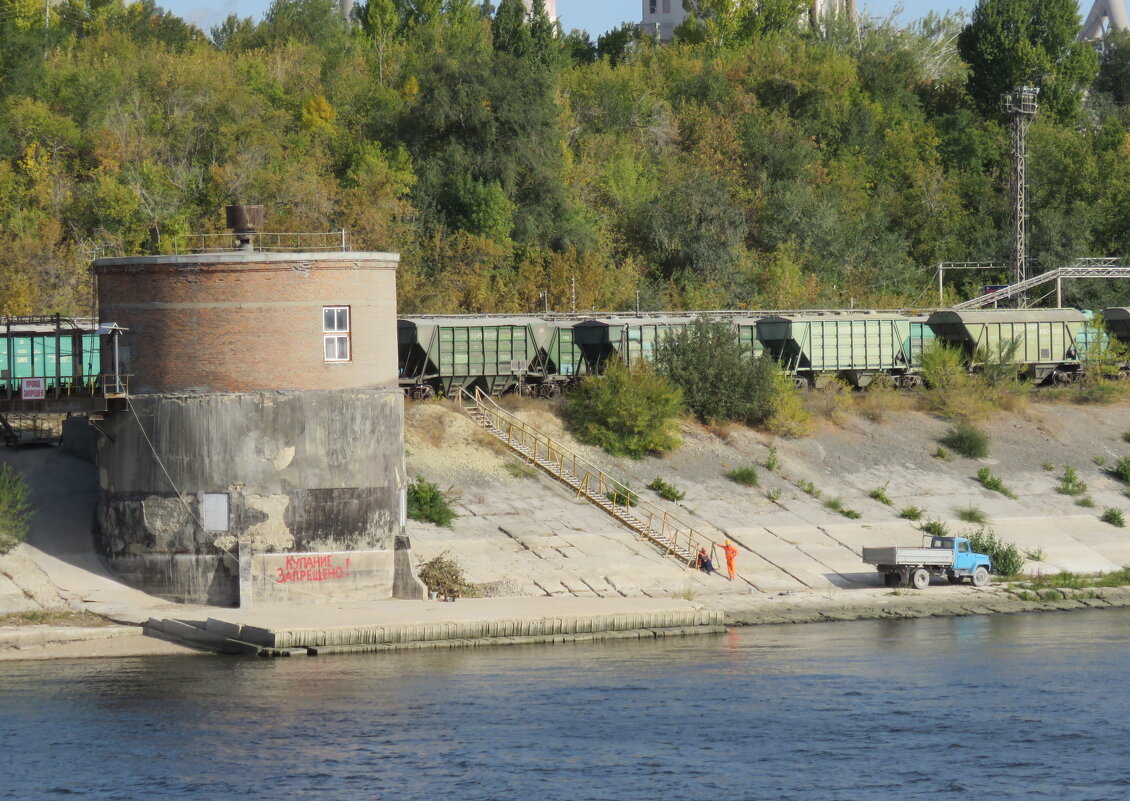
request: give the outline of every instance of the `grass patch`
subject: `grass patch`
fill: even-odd
[[[961,521],[982,526],[988,524],[988,518],[985,512],[975,507],[969,506],[967,507],[955,509],[955,514]]]
[[[924,513],[924,510],[915,506],[906,506],[901,509],[899,513],[899,518],[915,521],[919,521]]]
[[[779,487],[766,491],[766,498],[771,502],[775,503],[782,497],[782,491]]]
[[[692,585],[688,582],[683,588],[684,589],[672,593],[672,598],[690,601],[697,600],[698,594]]]
[[[428,481],[421,476],[417,476],[416,481],[410,481],[407,488],[407,515],[410,519],[432,523],[439,526],[450,527],[451,522],[458,516],[456,512],[452,510],[446,498],[436,485]]]
[[[1101,455],[1096,455],[1093,459],[1094,464],[1100,468],[1105,466],[1106,462],[1105,456]]]
[[[949,536],[949,530],[947,525],[940,521],[931,520],[922,523],[918,528],[924,533],[931,536]]]
[[[829,420],[837,425],[841,425],[847,416],[852,404],[850,388],[843,382],[837,379],[832,379],[822,386],[811,391],[806,396],[806,406],[810,413]]]
[[[850,519],[861,519],[861,513],[856,510],[844,506],[842,500],[837,497],[827,499],[823,502],[823,506],[827,509]]]
[[[1055,470],[1055,465],[1050,462],[1046,462],[1042,464],[1042,469],[1047,472],[1051,472]]]
[[[537,469],[527,463],[511,460],[504,462],[504,469],[512,476],[516,478],[532,478],[537,474]]]
[[[780,468],[780,461],[776,447],[770,447],[765,465],[766,469],[772,472],[777,472]]]
[[[112,625],[112,621],[85,610],[77,610],[66,608],[22,611],[0,616],[0,626],[48,625],[94,627]]]
[[[1029,561],[1040,562],[1044,562],[1046,554],[1043,548],[1037,548],[1030,550],[1025,550],[1024,553],[1025,559]]]
[[[932,455],[935,458],[944,461],[951,461],[953,457],[948,450],[940,446],[938,446]]]
[[[725,473],[725,477],[736,483],[746,486],[758,486],[758,475],[756,469],[751,466],[743,466]]]
[[[801,480],[796,482],[796,486],[804,493],[814,498],[820,498],[822,493],[811,481]]]
[[[1110,573],[1102,573],[1090,575],[1066,571],[1053,574],[1046,574],[1034,577],[1025,582],[1025,586],[1036,588],[1048,587],[1057,588],[1080,589],[1087,587],[1113,587],[1130,585],[1130,567],[1124,567],[1120,570]]]
[[[647,488],[653,490],[662,498],[669,501],[680,501],[685,497],[685,493],[677,489],[674,485],[670,484],[657,476],[652,482],[647,485]]]
[[[999,493],[1014,500],[1017,496],[1007,487],[999,477],[993,475],[988,467],[984,467],[978,470],[977,479],[985,488]]]
[[[940,440],[941,444],[948,447],[953,451],[969,458],[986,458],[989,454],[989,438],[987,434],[966,421],[960,420],[947,431]]]
[[[1080,496],[1086,493],[1087,488],[1087,484],[1079,479],[1074,467],[1066,466],[1062,477],[1056,491],[1061,494],[1071,496]]]
[[[1122,433],[1121,438],[1124,442],[1130,443],[1130,431],[1127,431]]]
[[[0,554],[5,554],[25,540],[31,515],[27,502],[28,490],[23,474],[5,463],[0,468]]]
[[[887,483],[871,490],[868,494],[870,498],[888,506],[892,506],[892,501],[886,492]]]
[[[1076,505],[1085,508],[1093,508],[1095,505],[1094,500],[1089,496],[1085,495],[1076,499],[1075,502]]]
[[[1111,507],[1107,507],[1099,519],[1113,526],[1121,528],[1125,526],[1125,519],[1124,514],[1121,510]]]
[[[1109,469],[1109,473],[1113,476],[1126,483],[1130,484],[1130,457],[1122,457]]]

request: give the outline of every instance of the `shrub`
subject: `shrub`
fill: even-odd
[[[737,342],[730,325],[721,321],[698,318],[676,335],[661,339],[656,348],[656,369],[674,385],[680,388],[686,408],[702,422],[708,424],[723,421],[734,421],[749,425],[758,425],[769,419],[774,409],[776,362],[767,354],[755,359]]]
[[[922,378],[930,389],[947,389],[966,385],[969,381],[969,376],[966,368],[964,355],[959,349],[948,347],[940,340],[935,339],[927,343],[920,355]]]
[[[1122,440],[1125,442],[1130,443],[1130,431],[1125,431],[1121,436]]]
[[[945,448],[938,446],[932,456],[943,461],[952,461],[952,456]]]
[[[1007,543],[997,538],[992,529],[983,527],[975,531],[963,533],[969,540],[972,551],[988,555],[997,574],[1005,576],[1016,576],[1023,567],[1024,557],[1017,546],[1012,543]]]
[[[751,466],[744,466],[725,473],[725,476],[736,483],[748,486],[757,486],[758,482],[758,476],[755,468]]]
[[[893,504],[886,492],[887,483],[871,490],[867,495],[872,499],[889,506]]]
[[[780,469],[780,463],[778,453],[776,447],[770,447],[765,465],[766,469],[773,473]]]
[[[685,493],[678,490],[675,486],[668,483],[657,476],[647,487],[655,492],[662,498],[669,501],[677,501],[681,500],[685,497]]]
[[[1122,511],[1116,508],[1107,507],[1100,519],[1104,522],[1116,527],[1125,527],[1125,522],[1124,515]]]
[[[843,422],[851,405],[851,389],[842,381],[838,379],[831,379],[806,395],[806,406],[810,412],[839,424]]]
[[[601,377],[587,376],[575,390],[568,395],[565,407],[566,417],[571,428],[579,440],[600,447],[609,453],[639,459],[651,452],[660,452],[678,447],[677,422],[682,410],[681,391],[645,363],[629,368],[618,360],[611,360]]]
[[[1076,499],[1075,504],[1081,507],[1088,508],[1093,508],[1095,504],[1093,500],[1090,496],[1083,496]]]
[[[981,510],[971,506],[962,508],[955,510],[956,517],[964,522],[980,525],[985,525],[988,521],[987,515]]]
[[[1130,457],[1121,457],[1108,471],[1115,477],[1126,483],[1130,483]]]
[[[5,464],[0,467],[0,555],[4,554],[25,540],[31,515],[27,502],[28,489],[22,473]]]
[[[978,481],[986,488],[992,491],[995,491],[1010,498],[1015,499],[1015,495],[1003,482],[999,477],[993,475],[988,467],[983,467],[978,470],[977,477]]]
[[[605,496],[614,503],[630,508],[639,504],[639,496],[634,492],[630,486],[617,484],[613,484],[612,488],[606,491]]]
[[[782,491],[779,487],[766,491],[766,498],[771,502],[775,503],[782,497]]]
[[[899,513],[899,517],[905,519],[913,521],[919,521],[921,518],[924,512],[921,508],[914,506],[908,506],[902,508]]]
[[[1055,467],[1054,463],[1048,462],[1044,462],[1042,465],[1042,469],[1045,471],[1050,472],[1054,471]]]
[[[983,458],[989,456],[989,438],[987,434],[966,421],[959,421],[950,428],[941,439],[941,443],[956,452],[970,458]]]
[[[410,481],[407,488],[407,515],[410,519],[432,523],[441,526],[450,527],[451,521],[459,515],[450,508],[447,500],[436,485],[419,476],[415,481]]]
[[[1074,467],[1066,466],[1059,485],[1056,489],[1058,493],[1071,496],[1079,496],[1084,494],[1087,489],[1087,484],[1079,479]]]
[[[823,500],[823,506],[830,511],[838,513],[842,510],[843,506],[842,500],[837,497],[834,497]]]
[[[773,413],[765,424],[765,428],[772,433],[788,438],[797,438],[809,434],[813,427],[811,416],[805,406],[801,395],[791,377],[778,370],[773,381],[775,390]]]
[[[418,571],[419,578],[428,587],[429,591],[438,592],[447,596],[455,596],[472,597],[478,594],[475,586],[466,581],[464,571],[458,562],[448,556],[449,552],[445,552],[421,565]]]
[[[949,536],[949,531],[948,526],[944,523],[940,521],[926,521],[918,528],[924,533],[931,536]]]

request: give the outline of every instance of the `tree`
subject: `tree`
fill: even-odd
[[[797,29],[799,18],[809,4],[806,0],[682,0],[688,16],[675,32],[676,40],[687,43],[707,43],[714,47],[731,46],[746,42],[763,35]]]
[[[1097,74],[1098,59],[1091,45],[1075,41],[1081,24],[1076,0],[980,0],[973,11],[970,23],[962,30],[958,40],[959,52],[971,69],[967,85],[969,92],[984,114],[996,115],[1001,95],[1020,85],[1039,86],[1041,105],[1058,118],[1066,120],[1074,116],[1080,107],[1080,96]]]
[[[739,345],[730,326],[724,322],[698,318],[678,334],[660,341],[657,347],[656,360],[659,372],[682,390],[685,405],[703,423],[733,421],[751,425],[761,424],[773,414],[775,364],[769,355],[757,358]]]

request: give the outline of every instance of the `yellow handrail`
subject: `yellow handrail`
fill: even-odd
[[[602,469],[543,434],[514,415],[502,409],[480,388],[475,387],[473,391],[462,389],[459,394],[460,402],[465,410],[469,408],[468,403],[485,415],[487,421],[513,449],[516,444],[525,448],[533,463],[575,488],[579,495],[596,495],[611,501],[610,513],[660,546],[670,555],[680,555],[688,565],[695,562],[699,548],[708,548],[711,559],[715,561],[717,544],[667,511],[641,498],[625,484],[608,476]],[[592,486],[595,477],[597,486],[595,491]]]

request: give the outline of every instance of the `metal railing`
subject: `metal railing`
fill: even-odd
[[[345,229],[328,232],[257,232],[249,235],[252,252],[343,252],[349,250],[348,237]],[[229,233],[191,234],[175,236],[172,241],[174,255],[208,253],[226,253],[240,250],[240,244],[235,234]]]
[[[469,413],[476,410],[481,416],[480,423],[511,448],[555,479],[567,485],[662,549],[666,555],[675,557],[684,563],[684,567],[694,565],[700,548],[706,548],[712,561],[716,561],[716,543],[667,511],[641,498],[624,483],[610,477],[605,471],[498,406],[486,393],[477,387],[472,391],[461,389],[458,396],[462,408]]]

